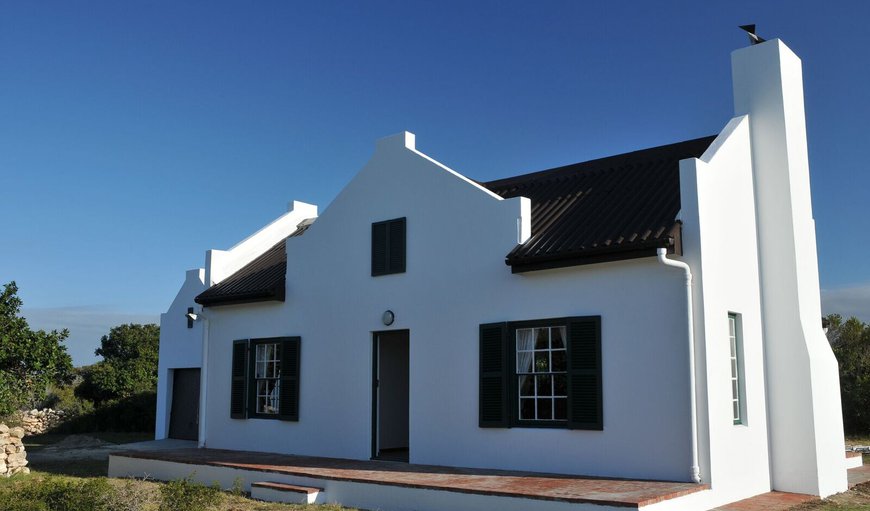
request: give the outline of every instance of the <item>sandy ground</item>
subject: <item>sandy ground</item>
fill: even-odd
[[[106,460],[110,453],[132,449],[141,450],[149,450],[192,447],[196,446],[195,442],[175,440],[150,441],[125,444],[114,444],[86,435],[69,435],[61,441],[37,450],[28,451],[27,459],[32,462],[51,461],[51,462],[71,460]]]

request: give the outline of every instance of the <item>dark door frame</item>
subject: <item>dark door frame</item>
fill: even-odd
[[[378,425],[379,417],[379,403],[378,399],[379,383],[379,364],[379,347],[380,345],[379,336],[383,334],[400,333],[405,332],[410,351],[410,329],[397,329],[395,330],[372,331],[372,412],[371,457],[372,461],[378,459],[378,441],[379,429]]]

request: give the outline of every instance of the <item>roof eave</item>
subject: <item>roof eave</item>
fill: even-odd
[[[655,256],[659,248],[666,248],[669,255],[682,255],[681,223],[678,219],[665,237],[629,245],[622,245],[598,248],[575,252],[555,254],[547,256],[515,257],[511,253],[506,257],[505,261],[511,268],[512,273],[518,273],[616,261]]]
[[[282,286],[266,290],[260,290],[255,292],[243,293],[232,295],[221,295],[214,297],[203,296],[205,292],[194,299],[195,302],[207,307],[253,303],[268,301],[273,301],[284,302],[286,297],[285,286]]]

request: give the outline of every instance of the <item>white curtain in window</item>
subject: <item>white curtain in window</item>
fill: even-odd
[[[529,373],[533,372],[532,365],[533,365],[534,353],[533,351],[535,343],[535,329],[520,329],[516,331],[517,339],[517,373]]]

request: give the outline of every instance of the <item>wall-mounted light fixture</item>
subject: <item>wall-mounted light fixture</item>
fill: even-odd
[[[205,317],[200,313],[195,313],[193,307],[189,307],[185,316],[187,320],[187,328],[192,328],[194,322],[202,319]]]
[[[392,310],[387,310],[383,313],[382,317],[382,321],[384,325],[389,326],[393,324],[395,319],[395,315]]]

